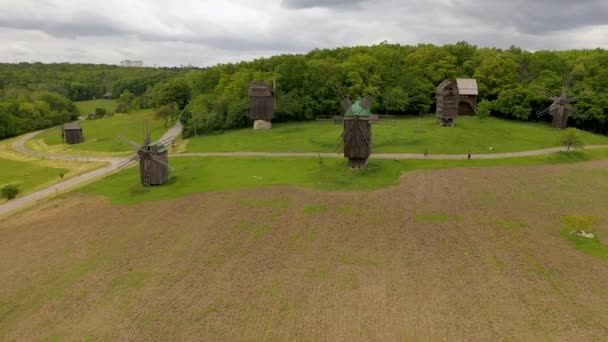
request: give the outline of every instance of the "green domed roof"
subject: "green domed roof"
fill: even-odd
[[[361,106],[361,98],[358,97],[351,107],[351,108],[346,111],[345,116],[370,116],[371,112],[369,108],[365,109]]]

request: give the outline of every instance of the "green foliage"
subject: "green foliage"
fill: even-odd
[[[567,151],[570,151],[570,149],[580,149],[584,148],[584,143],[579,133],[576,129],[572,128],[567,128],[563,133],[559,141],[561,145],[567,148]]]
[[[175,122],[176,118],[178,117],[180,112],[177,106],[174,102],[170,103],[162,106],[156,110],[155,114],[155,118],[164,121],[164,127],[168,127],[168,123],[170,119],[172,121],[170,122]]]
[[[478,104],[476,113],[477,117],[481,120],[483,120],[489,117],[491,113],[492,107],[492,102],[489,101],[484,99]]]
[[[409,104],[409,100],[408,95],[402,88],[398,87],[394,87],[389,89],[388,89],[384,96],[383,103],[384,107],[387,112],[400,113],[405,112]]]
[[[4,198],[8,200],[12,200],[13,199],[18,195],[19,191],[18,187],[16,185],[8,184],[10,185],[5,185],[1,190],[1,194],[3,199]]]
[[[152,92],[153,96],[153,105],[158,106],[164,106],[174,103],[178,110],[182,111],[190,101],[192,90],[189,81],[185,78],[177,78],[166,82],[157,84]]]
[[[44,112],[54,107],[31,100],[24,101],[32,92],[49,91],[72,100],[97,99],[110,90],[116,97],[124,93],[134,95],[120,104],[119,112],[142,108],[158,107],[175,103],[183,118],[186,136],[201,132],[206,133],[247,126],[248,103],[247,88],[252,80],[277,81],[275,121],[308,120],[320,115],[342,114],[337,84],[348,97],[365,96],[372,100],[372,111],[376,113],[425,114],[433,109],[436,86],[445,78],[472,77],[477,79],[480,90],[479,100],[492,101],[492,115],[519,120],[535,119],[533,113],[550,105],[542,90],[557,94],[566,76],[573,73],[572,95],[588,94],[580,98],[576,105],[580,115],[572,121],[576,127],[602,134],[608,133],[608,51],[601,49],[588,50],[527,52],[515,47],[507,49],[479,48],[464,42],[441,46],[426,44],[411,46],[383,42],[377,45],[318,50],[302,55],[282,55],[234,64],[223,64],[201,70],[177,70],[86,65],[0,64],[0,138],[51,125]],[[5,99],[14,99],[15,103],[5,103]],[[21,122],[24,115],[28,122]]]
[[[135,95],[127,89],[125,89],[120,96],[118,100],[118,104],[115,110],[115,112],[120,113],[128,113],[132,108],[133,110],[134,106]]]
[[[34,130],[42,129],[74,120],[79,117],[79,112],[73,102],[57,93],[42,91],[31,92],[27,91],[21,91],[17,94],[5,93],[3,97],[0,91],[0,139],[11,137]]]
[[[104,117],[108,114],[106,109],[104,108],[95,108],[95,111],[91,113],[87,116],[87,119],[99,119]]]

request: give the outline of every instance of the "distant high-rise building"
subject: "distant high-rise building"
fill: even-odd
[[[122,66],[131,67],[143,67],[143,61],[128,60],[124,60],[120,62],[121,67]]]

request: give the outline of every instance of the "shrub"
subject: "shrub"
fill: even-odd
[[[19,190],[16,185],[14,185],[10,184],[12,185],[7,185],[3,187],[1,191],[2,197],[2,198],[6,198],[7,200],[11,200],[15,198],[18,195],[19,191]]]

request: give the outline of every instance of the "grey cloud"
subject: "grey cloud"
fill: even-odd
[[[32,30],[40,31],[52,36],[67,38],[74,38],[80,36],[116,36],[128,33],[117,25],[102,17],[95,15],[82,15],[77,19],[71,22],[51,21],[44,21],[44,19],[12,18],[0,17],[0,27],[13,29]]]
[[[531,34],[540,34],[551,31],[559,31],[594,25],[603,25],[608,24],[608,3],[604,0],[580,0],[576,1],[558,0],[537,0],[533,1],[519,0],[510,1],[488,0],[483,1],[477,0],[472,2],[459,0],[453,6],[454,14],[468,19],[473,22],[482,23],[486,25],[504,27],[513,27],[521,32]]]
[[[305,9],[318,7],[319,8],[351,7],[361,3],[366,2],[366,0],[283,0],[281,3],[281,7],[289,9]]]

